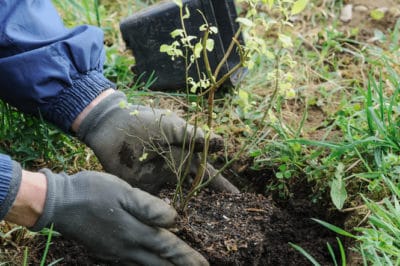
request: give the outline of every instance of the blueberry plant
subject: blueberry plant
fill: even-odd
[[[185,197],[182,193],[175,198],[185,198],[183,208],[194,194],[212,181],[213,176],[205,179],[205,174],[210,140],[214,129],[214,121],[217,116],[214,110],[215,104],[215,93],[223,85],[225,81],[241,69],[245,68],[251,70],[256,67],[261,58],[266,58],[273,64],[277,64],[274,73],[268,73],[269,79],[276,81],[271,98],[264,100],[269,102],[259,120],[261,126],[250,135],[239,150],[217,173],[218,175],[239,158],[240,154],[255,144],[259,135],[266,127],[265,121],[274,117],[272,110],[273,103],[277,95],[283,95],[287,97],[294,97],[294,92],[291,85],[292,73],[287,69],[293,69],[296,63],[285,50],[292,48],[292,40],[290,36],[285,34],[284,28],[290,25],[290,17],[299,13],[306,7],[308,0],[299,0],[295,1],[287,0],[264,0],[260,1],[252,0],[238,0],[237,4],[245,10],[244,15],[237,17],[238,28],[227,50],[215,69],[210,68],[209,53],[213,51],[215,43],[212,36],[218,34],[218,28],[209,24],[205,16],[201,14],[204,20],[203,24],[199,25],[200,37],[188,34],[185,24],[191,17],[190,10],[182,0],[173,0],[180,10],[181,28],[175,29],[171,32],[172,43],[161,45],[160,51],[168,54],[172,61],[182,57],[186,64],[186,73],[187,93],[197,93],[196,100],[188,103],[194,113],[195,123],[206,133],[204,149],[202,153],[200,167],[189,192]],[[265,37],[266,33],[274,28],[278,28],[280,49],[281,54],[276,54],[275,50],[269,49]],[[240,58],[240,62],[223,75],[219,75],[222,67],[226,62],[231,53],[237,53]],[[270,9],[275,10],[281,14],[279,20],[272,19],[258,9],[260,2]],[[237,87],[239,97],[243,100],[248,96],[246,92]],[[189,76],[188,68],[196,68],[197,77]],[[182,191],[180,180],[186,179],[184,175],[178,177],[178,184],[177,193]],[[240,43],[239,38],[242,34],[245,43]],[[201,72],[200,63],[205,66],[205,71]],[[285,64],[285,70],[281,67]]]

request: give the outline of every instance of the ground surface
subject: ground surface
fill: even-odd
[[[205,191],[191,202],[185,215],[181,215],[176,227],[171,230],[204,255],[212,265],[308,265],[307,260],[287,244],[291,242],[296,243],[307,250],[323,265],[331,265],[331,260],[326,248],[326,242],[331,243],[334,247],[335,236],[330,232],[309,219],[316,218],[328,221],[333,219],[337,222],[343,220],[341,216],[335,217],[323,206],[314,205],[305,199],[310,191],[305,188],[298,188],[297,192],[290,201],[278,203],[257,193],[245,193],[237,195],[225,194],[215,194]],[[63,257],[63,260],[57,265],[110,265],[92,259],[84,247],[56,236],[53,242],[47,261],[49,263]],[[42,249],[36,248],[37,258],[32,254],[31,264],[35,265],[39,263],[43,250],[45,240],[43,236]],[[161,198],[172,199],[172,192],[165,191],[161,194]]]
[[[221,194],[209,195],[201,195],[192,205],[193,209],[192,213],[188,215],[189,219],[181,221],[182,228],[176,233],[191,244],[197,249],[203,253],[212,265],[307,265],[307,260],[287,244],[291,242],[296,243],[309,250],[318,261],[325,265],[330,265],[330,260],[325,248],[326,242],[333,242],[334,236],[329,232],[321,228],[308,218],[313,217],[320,217],[320,219],[330,219],[325,214],[321,214],[321,210],[306,201],[296,198],[286,203],[285,207],[276,205],[272,200],[255,193],[247,193],[239,195],[225,195]],[[211,202],[205,206],[204,202]]]

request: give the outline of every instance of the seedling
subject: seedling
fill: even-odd
[[[197,100],[187,104],[195,107],[195,125],[203,129],[206,133],[205,145],[201,155],[201,161],[199,169],[191,185],[190,191],[184,197],[181,187],[188,171],[183,171],[184,175],[178,176],[178,186],[176,192],[175,201],[181,198],[183,209],[185,209],[190,198],[212,181],[215,175],[205,179],[205,174],[209,145],[214,126],[214,120],[217,116],[214,112],[216,91],[229,79],[241,69],[254,67],[256,59],[263,54],[271,57],[266,48],[266,43],[257,35],[256,28],[261,24],[265,26],[265,21],[259,18],[255,1],[246,0],[240,2],[246,2],[250,7],[247,16],[236,19],[240,26],[227,47],[226,53],[213,70],[209,58],[210,54],[215,49],[214,36],[218,34],[219,29],[210,24],[202,12],[198,10],[203,19],[203,24],[198,27],[201,33],[201,39],[194,35],[190,35],[187,30],[186,24],[191,17],[190,9],[185,5],[185,1],[174,1],[179,8],[181,21],[181,27],[172,31],[171,35],[174,40],[171,44],[162,44],[160,50],[170,56],[172,60],[184,59],[186,68],[186,85],[187,93],[197,93]],[[261,126],[268,116],[279,91],[289,88],[288,84],[282,85],[279,80],[280,73],[278,56],[273,58],[278,62],[275,74],[275,81],[274,91],[269,99],[265,100],[266,106],[259,119]],[[257,142],[257,137],[266,127],[261,127],[257,130],[253,131],[242,146],[238,153],[221,168],[218,173],[222,172],[228,167],[246,150]],[[236,53],[240,61],[226,73],[220,76],[220,71],[232,53]],[[296,14],[305,8],[306,1],[298,1],[293,4],[291,13]],[[280,38],[283,47],[291,47],[291,38],[281,33]],[[277,2],[281,12],[289,10],[291,6]],[[247,37],[244,45],[240,41],[240,37],[243,33]],[[207,110],[205,119],[201,121],[202,110]],[[194,78],[190,73],[198,73]],[[270,1],[271,8],[275,2]],[[193,155],[188,155],[189,160]],[[204,96],[207,100],[203,101]]]

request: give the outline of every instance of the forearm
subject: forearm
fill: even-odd
[[[45,175],[41,173],[36,173],[23,170],[22,172],[21,183],[15,200],[10,210],[6,215],[5,220],[20,225],[28,227],[32,227],[40,216],[43,210],[45,202],[46,196],[47,187],[47,183]]]

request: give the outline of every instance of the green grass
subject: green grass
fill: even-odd
[[[6,104],[1,102],[0,107],[1,111],[0,116],[3,126],[0,132],[0,152],[8,154],[15,160],[19,161],[24,167],[34,169],[43,165],[60,170],[64,170],[76,164],[76,161],[85,161],[87,149],[83,146],[75,139],[66,135],[61,131],[45,122],[41,118],[37,118],[27,115],[21,114],[13,108]]]
[[[391,196],[385,198],[378,203],[364,197],[365,204],[370,213],[367,226],[354,228],[354,233],[350,233],[336,226],[317,219],[312,219],[316,222],[342,236],[354,239],[355,243],[355,250],[361,254],[363,261],[363,265],[400,265],[400,188],[390,180],[384,177],[383,180],[390,190]],[[290,245],[302,254],[314,265],[320,265],[308,252],[301,247],[294,244]],[[338,239],[340,254],[342,265],[346,265],[346,255],[342,244],[339,238]],[[332,256],[332,260],[337,266],[337,259],[333,252],[330,252]],[[327,249],[332,250],[329,244]]]
[[[337,237],[338,248],[339,246],[340,257],[337,258],[337,256],[334,251],[330,243],[327,243],[327,249],[332,259],[333,265],[338,266],[340,261],[342,266],[346,266],[347,264],[346,252],[341,240]],[[289,243],[294,249],[301,253],[304,257],[308,259],[311,264],[315,266],[321,266],[321,264],[311,255],[304,249],[300,246],[292,243]]]
[[[249,151],[249,155],[254,157],[254,169],[275,171],[275,178],[271,179],[266,189],[278,191],[280,195],[290,197],[290,187],[293,183],[306,181],[314,186],[314,194],[309,196],[315,201],[330,200],[339,208],[351,207],[363,200],[367,201],[372,213],[377,214],[372,209],[375,203],[394,194],[389,181],[399,187],[399,94],[399,70],[398,31],[400,20],[395,24],[394,28],[382,34],[381,42],[368,43],[355,33],[340,31],[338,21],[330,21],[327,27],[316,27],[318,34],[315,39],[298,38],[294,52],[297,65],[297,72],[294,82],[297,86],[295,99],[280,97],[269,120],[269,131],[265,131],[261,136],[257,146]],[[273,71],[273,66],[260,60],[258,69],[254,70],[245,85],[251,98],[246,102],[253,102],[251,111],[246,113],[242,107],[243,103],[238,102],[239,115],[242,122],[253,128],[258,127],[253,122],[259,111],[257,107],[262,106],[262,98],[256,93],[269,94],[263,89],[273,86],[266,74]],[[386,240],[393,244],[398,235],[389,237],[385,235],[399,229],[400,225],[391,223],[392,227],[372,224],[385,217],[373,219],[363,232],[365,237],[364,243],[370,241],[376,246],[369,251],[366,244],[358,251],[370,263],[380,265],[398,265],[398,258],[381,254],[375,249]],[[312,123],[313,115],[318,114],[316,110],[324,116],[316,127]],[[325,13],[336,12],[337,6],[324,7]],[[323,129],[319,135],[314,134],[319,128]],[[299,247],[295,247],[306,256],[309,256]],[[380,241],[374,242],[374,238],[381,237]],[[394,214],[391,219],[398,219]]]

